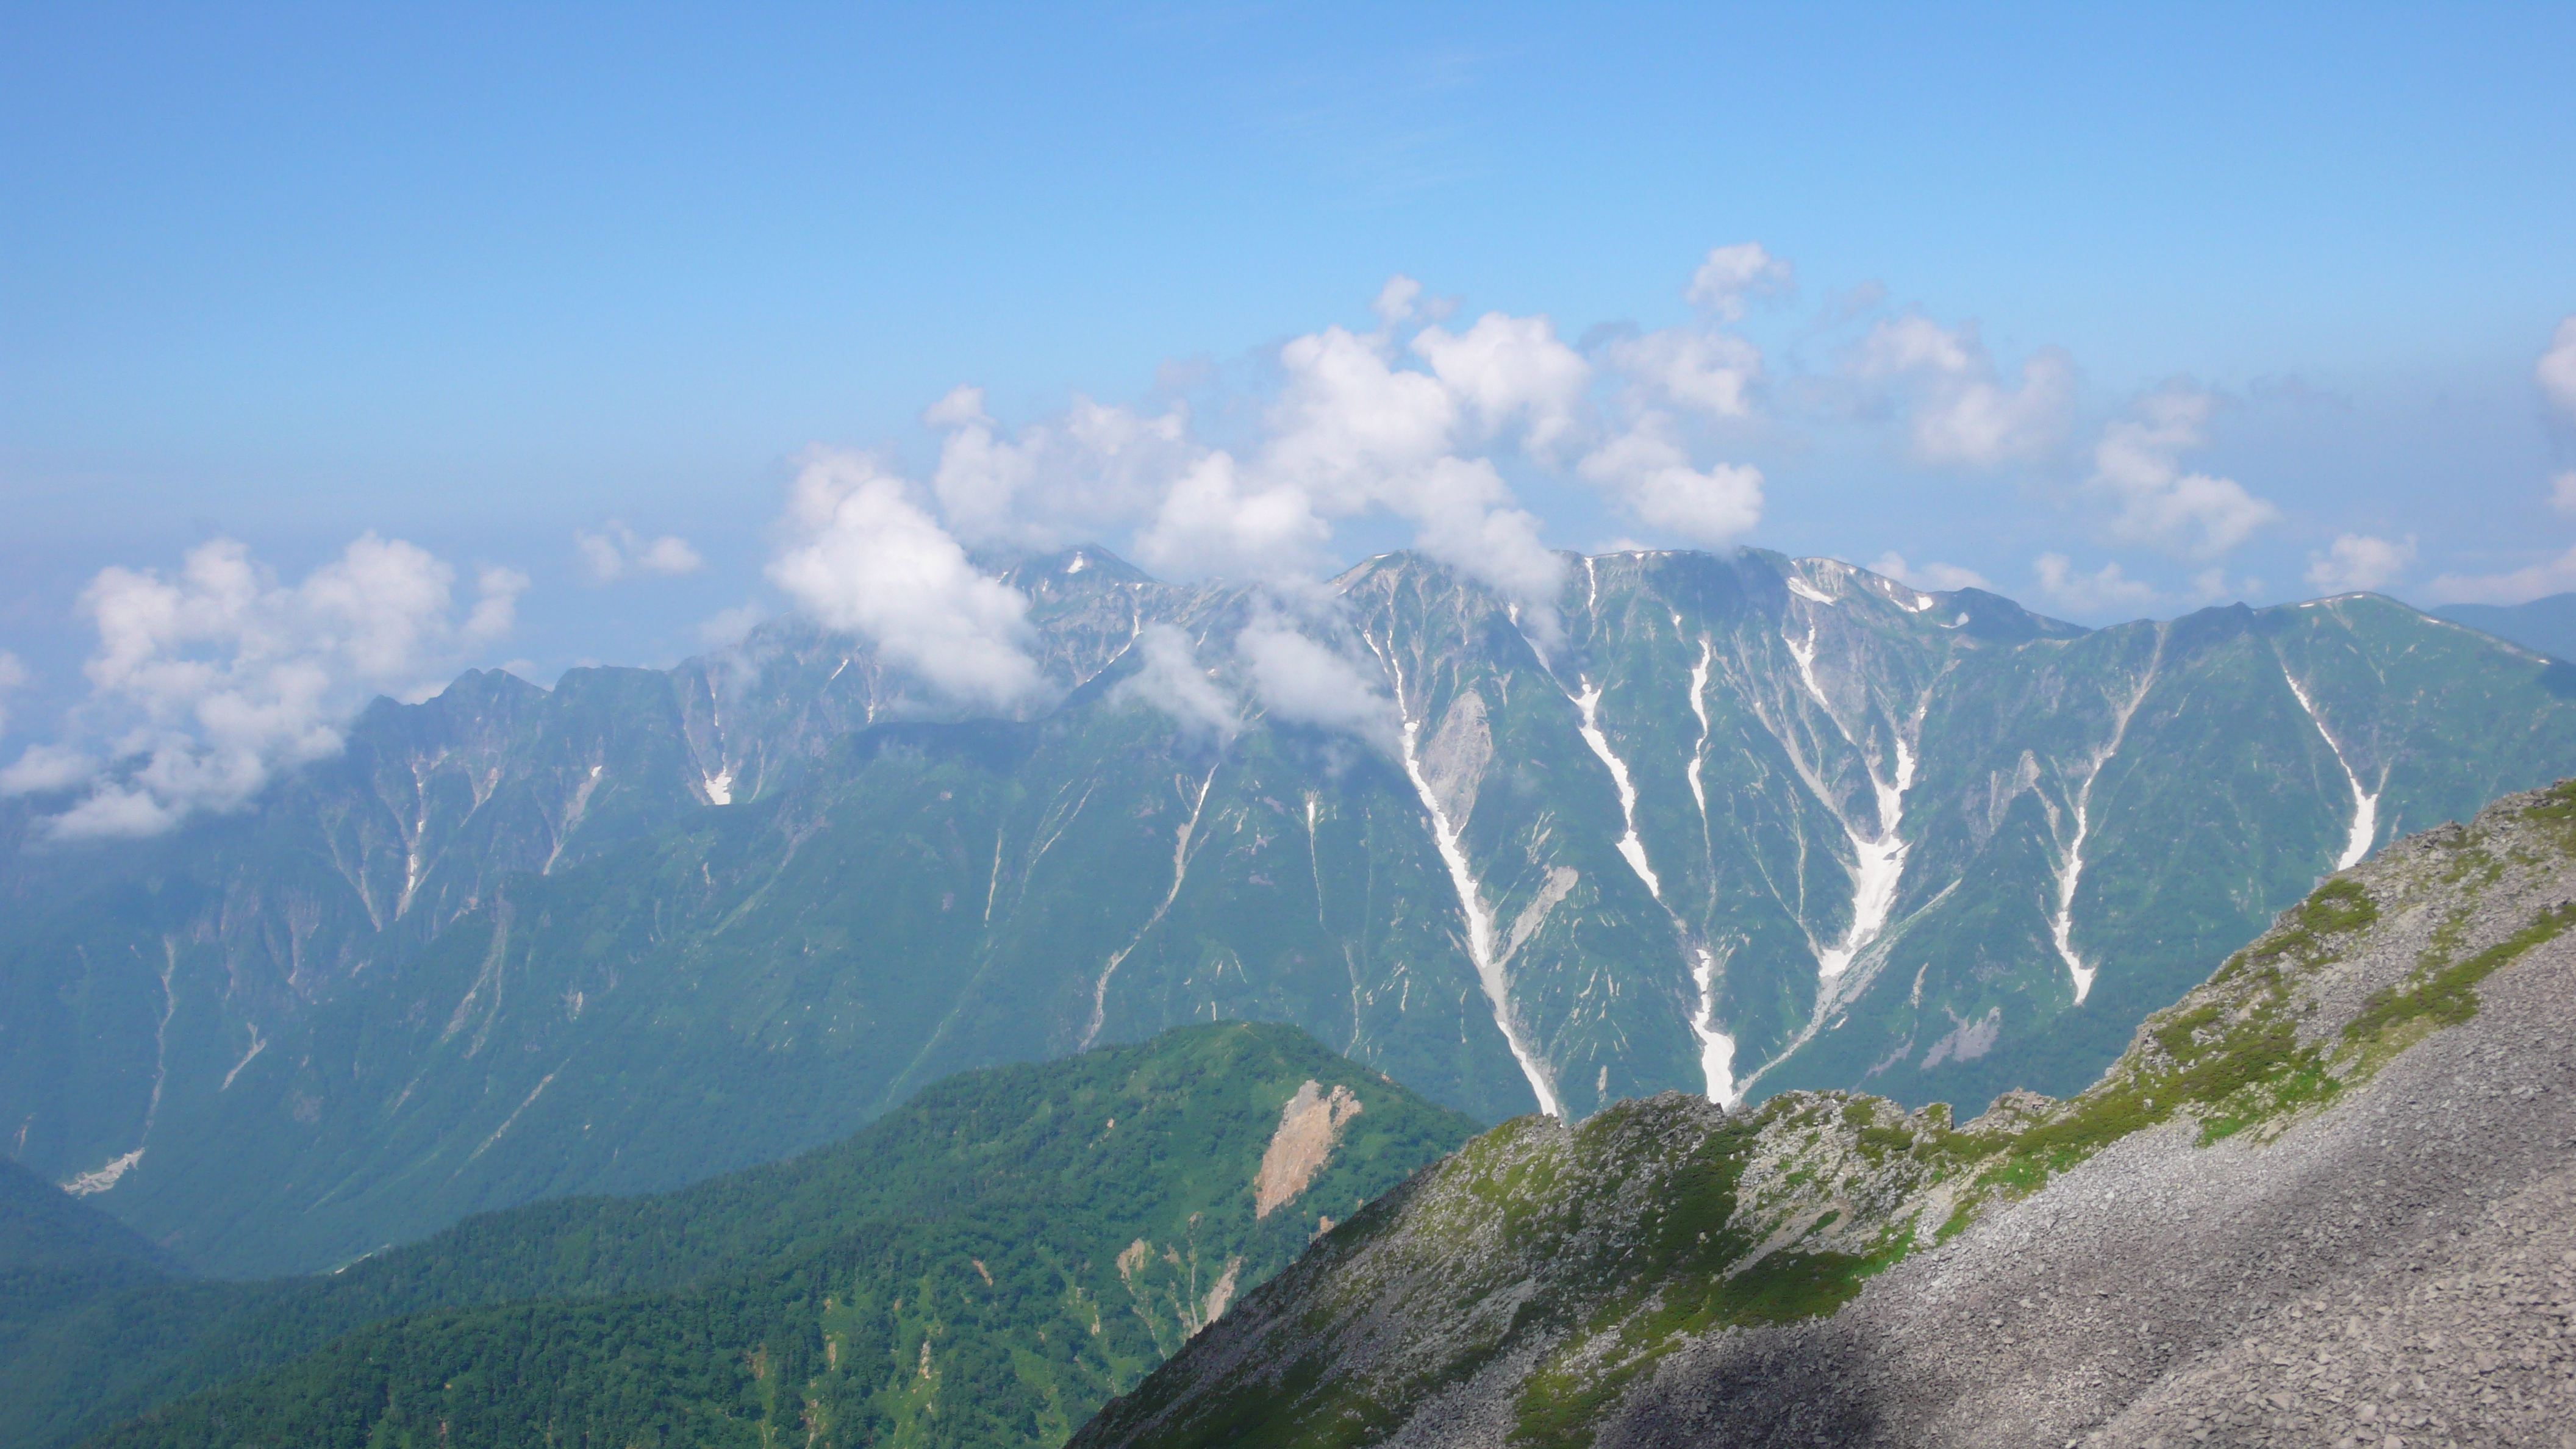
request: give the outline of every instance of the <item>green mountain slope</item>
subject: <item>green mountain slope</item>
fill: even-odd
[[[1282,1027],[1228,1024],[1178,1029],[1143,1045],[948,1078],[838,1145],[657,1197],[561,1199],[482,1217],[324,1278],[241,1285],[197,1283],[123,1292],[35,1346],[49,1365],[79,1369],[32,1381],[0,1425],[16,1445],[249,1372],[260,1378],[163,1412],[125,1436],[143,1443],[258,1425],[257,1442],[307,1443],[344,1421],[409,1434],[431,1413],[454,1426],[450,1442],[514,1443],[531,1421],[636,1441],[751,1442],[815,1409],[914,1442],[1055,1443],[1110,1393],[1132,1384],[1237,1294],[1290,1262],[1317,1231],[1465,1138],[1475,1126]]]
[[[1840,563],[1750,551],[1572,558],[1553,627],[1416,555],[1371,559],[1305,614],[1243,591],[1162,585],[1091,549],[1016,567],[1056,696],[1009,719],[956,718],[858,641],[787,622],[677,671],[579,671],[551,693],[477,675],[426,706],[379,705],[353,727],[348,754],[282,784],[253,810],[140,846],[48,844],[17,800],[0,873],[0,1119],[22,1123],[13,1155],[210,1270],[241,1275],[332,1266],[482,1211],[561,1194],[654,1192],[836,1139],[944,1073],[1145,1037],[1181,1021],[1276,1019],[1487,1121],[1545,1104],[1573,1118],[1670,1088],[1731,1100],[1824,1085],[1976,1103],[2014,1085],[2072,1092],[2114,1058],[2135,1026],[2347,857],[2576,767],[2576,705],[2562,665],[2370,595],[2082,631],[1978,591],[1929,595]],[[1242,715],[1235,733],[1182,725],[1155,702],[1143,642],[1167,624]],[[1270,709],[1245,638],[1292,625],[1343,678],[1323,712]]]
[[[2212,1421],[2316,1443],[2329,1364],[2373,1349],[2370,1322],[2451,1283],[2418,1274],[2490,1268],[2450,1225],[2499,1221],[2495,1204],[2531,1192],[2561,1216],[2576,1169],[2575,1062],[2565,1058],[2576,923],[2576,781],[2500,800],[2471,824],[2423,833],[2330,880],[2175,1005],[2152,1015],[2105,1077],[2068,1102],[2014,1092],[1974,1122],[1846,1092],[1785,1092],[1733,1115],[1681,1094],[1619,1105],[1575,1126],[1532,1115],[1499,1126],[1346,1223],[1074,1437],[1075,1446],[1450,1444],[2153,1442],[2142,1432],[2081,1438],[2134,1404],[2168,1430]],[[2474,1382],[2508,1342],[2537,1390],[2562,1395],[2571,1360],[2539,1298],[2512,1297],[2484,1317],[2464,1399],[2495,1423],[2547,1421]],[[2308,1314],[2314,1355],[2269,1399],[2194,1360],[2286,1363],[2247,1327],[2277,1305],[2261,1336],[2277,1345]],[[2343,1422],[2382,1432],[2359,1402],[2426,1395],[2421,1356],[2411,1388],[2398,1376],[2333,1387]],[[2500,991],[2510,1015],[2456,1050],[2447,1036]],[[2524,1266],[2568,1282],[2554,1248]]]

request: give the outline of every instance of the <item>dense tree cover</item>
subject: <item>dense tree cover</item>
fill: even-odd
[[[842,1144],[653,1198],[559,1200],[488,1215],[326,1278],[244,1285],[198,1283],[117,1288],[62,1319],[39,1349],[52,1378],[10,1425],[22,1444],[245,1374],[250,1377],[165,1406],[104,1436],[113,1444],[525,1443],[718,1444],[791,1431],[816,1443],[1012,1444],[1059,1440],[1111,1394],[1133,1385],[1225,1301],[1289,1263],[1317,1232],[1467,1138],[1475,1125],[1284,1027],[1230,1024],[1178,1029],[1141,1045],[951,1077]],[[1307,1190],[1268,1217],[1256,1217],[1253,1183],[1285,1105],[1305,1081],[1347,1088],[1362,1104]]]

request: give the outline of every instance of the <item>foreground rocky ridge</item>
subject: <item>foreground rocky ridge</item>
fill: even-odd
[[[2576,1402],[2576,945],[2576,782],[2501,799],[2471,823],[2414,835],[2327,883],[2178,1005],[2152,1016],[2101,1083],[2067,1103],[2013,1093],[1974,1123],[1843,1093],[1787,1093],[1732,1117],[1676,1095],[1619,1107],[1577,1127],[1532,1117],[1505,1124],[1339,1230],[1077,1435],[1075,1445],[1590,1444],[2560,1443]]]

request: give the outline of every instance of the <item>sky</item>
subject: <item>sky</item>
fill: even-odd
[[[2418,604],[2514,601],[2576,587],[2576,6],[1570,7],[1293,5],[156,7],[14,4],[0,27],[0,791],[69,787],[121,754],[163,773],[115,809],[145,830],[336,745],[335,723],[375,690],[414,697],[462,667],[506,665],[543,684],[577,663],[667,664],[791,608],[955,665],[962,702],[1011,698],[1013,605],[983,574],[1001,551],[1095,540],[1168,577],[1314,578],[1379,549],[1419,545],[1536,601],[1554,549],[1754,546],[1857,561],[1932,588],[1977,583],[2084,624],[2371,587]]]

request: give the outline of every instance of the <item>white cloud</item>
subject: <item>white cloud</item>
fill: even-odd
[[[1143,666],[1112,690],[1113,701],[1136,700],[1152,706],[1173,719],[1185,736],[1228,741],[1241,729],[1241,704],[1199,664],[1190,635],[1169,623],[1146,625],[1136,639]]]
[[[2482,575],[2444,574],[2437,577],[2427,586],[2427,592],[2435,602],[2468,602],[2498,604],[2518,604],[2549,595],[2576,590],[2576,548],[2546,561],[2507,572]]]
[[[2313,554],[2304,578],[2312,586],[2326,593],[2376,591],[2399,578],[2416,557],[2416,542],[2411,535],[2399,542],[2371,536],[2348,533],[2337,536],[2326,554]]]
[[[1186,414],[1178,408],[1153,418],[1077,395],[1064,415],[1006,435],[985,411],[982,389],[961,385],[924,413],[925,422],[947,431],[932,486],[949,529],[968,543],[1051,548],[1096,537],[1100,531],[1143,514],[1191,464],[1197,452],[1187,442]]]
[[[1140,562],[1150,569],[1186,578],[1216,575],[1268,581],[1306,573],[1321,565],[1332,526],[1318,514],[1308,491],[1287,483],[1260,484],[1247,481],[1233,456],[1219,450],[1206,455],[1172,485],[1134,545]]]
[[[106,754],[131,766],[103,779],[51,828],[65,836],[149,834],[170,827],[196,809],[228,809],[246,802],[277,769],[329,755],[341,748],[338,721],[371,691],[426,698],[467,653],[506,634],[527,578],[513,570],[487,567],[478,577],[476,600],[460,622],[453,613],[454,568],[412,544],[367,533],[295,586],[283,585],[237,541],[217,539],[190,550],[175,577],[111,566],[84,589],[80,603],[99,631],[99,648],[83,669],[93,689],[73,727],[106,737]],[[0,778],[0,790],[57,789],[78,783],[89,752],[62,744],[28,752]]]
[[[1463,334],[1451,334],[1438,327],[1426,327],[1413,338],[1411,349],[1431,366],[1434,376],[1477,418],[1488,434],[1499,433],[1515,421],[1525,425],[1524,446],[1535,454],[1545,455],[1578,426],[1578,410],[1592,379],[1590,363],[1556,337],[1550,320],[1543,316],[1515,318],[1494,311],[1483,316]]]
[[[1436,376],[1392,367],[1384,340],[1333,327],[1286,342],[1278,354],[1286,383],[1267,411],[1272,434],[1259,463],[1264,478],[1297,486],[1316,498],[1320,511],[1345,516],[1377,502],[1391,479],[1446,455],[1459,421],[1458,401]]]
[[[670,534],[647,540],[622,521],[611,519],[599,531],[577,530],[573,539],[592,583],[603,584],[642,575],[679,576],[694,573],[704,566],[702,557],[686,540]]]
[[[1880,321],[1845,361],[1846,372],[1859,381],[1897,389],[1907,414],[1908,449],[1917,462],[1985,469],[2047,453],[2061,444],[2072,421],[2078,375],[2071,359],[2062,349],[2044,348],[2023,361],[2017,386],[2006,386],[1979,339],[1974,322],[1949,330],[1918,314]]]
[[[1742,317],[1747,296],[1779,294],[1794,286],[1794,266],[1786,259],[1773,257],[1759,243],[1749,242],[1712,248],[1695,272],[1686,294],[1688,300],[1725,322]]]
[[[2542,355],[2535,367],[2535,377],[2550,405],[2564,417],[2576,421],[2576,313],[2560,321],[2555,331],[2551,347]]]
[[[741,642],[761,620],[763,612],[757,602],[748,601],[712,614],[696,626],[695,632],[702,645],[716,649],[726,648]]]
[[[2134,417],[2113,422],[2106,429],[2095,451],[2095,471],[2088,484],[2115,504],[2111,533],[2124,541],[2152,546],[2186,558],[2208,560],[2232,550],[2261,528],[2280,519],[2279,509],[2229,479],[2183,469],[2178,456],[2205,443],[2205,425],[2215,401],[2210,394],[2182,384],[2171,384],[2138,400]]]
[[[1743,418],[1752,413],[1750,391],[1762,374],[1762,354],[1750,341],[1732,334],[1673,327],[1618,340],[1606,348],[1607,359],[1616,370],[1676,403],[1717,418]]]
[[[2550,502],[2552,509],[2563,514],[2576,514],[2576,468],[2557,473],[2552,480]]]
[[[87,781],[103,766],[101,761],[73,747],[38,743],[25,750],[15,762],[0,770],[0,794],[13,795],[64,789]]]
[[[1671,437],[1670,419],[1649,411],[1629,430],[1587,455],[1577,467],[1583,477],[1615,494],[1641,522],[1701,543],[1718,544],[1750,530],[1759,520],[1763,506],[1762,475],[1754,467],[1718,464],[1706,470],[1693,469],[1686,453]]]
[[[1397,712],[1375,677],[1350,658],[1274,616],[1263,615],[1244,629],[1235,644],[1265,711],[1274,719],[1352,734],[1394,755],[1399,749]]]
[[[1422,289],[1420,281],[1402,274],[1396,274],[1386,281],[1370,310],[1380,319],[1382,328],[1390,332],[1414,316]]]
[[[1558,630],[1555,602],[1567,572],[1565,557],[1547,547],[1541,536],[1542,523],[1535,515],[1511,505],[1511,494],[1490,462],[1443,457],[1408,477],[1399,509],[1418,521],[1417,546],[1429,556],[1494,589],[1521,608],[1524,623],[1552,642]]]
[[[2035,589],[2049,606],[2072,614],[2097,616],[2148,611],[2163,601],[2163,596],[2148,583],[2127,577],[2118,563],[2108,563],[2092,574],[2079,573],[2065,555],[2051,552],[2039,555],[2034,561]]]
[[[30,676],[22,661],[13,652],[0,650],[0,735],[5,735],[9,717],[7,696],[26,686],[30,680]]]
[[[1003,709],[1043,692],[1047,685],[1027,646],[1032,639],[1025,596],[975,569],[956,540],[908,496],[907,484],[865,455],[816,447],[808,450],[790,492],[787,521],[794,538],[769,564],[766,574],[807,613],[828,627],[859,633],[874,641],[887,659],[960,701]]]
[[[1935,561],[1916,566],[1911,564],[1899,553],[1890,550],[1866,566],[1870,571],[1925,591],[1952,591],[1969,588],[1991,591],[1993,586],[1983,575],[1972,569]]]

